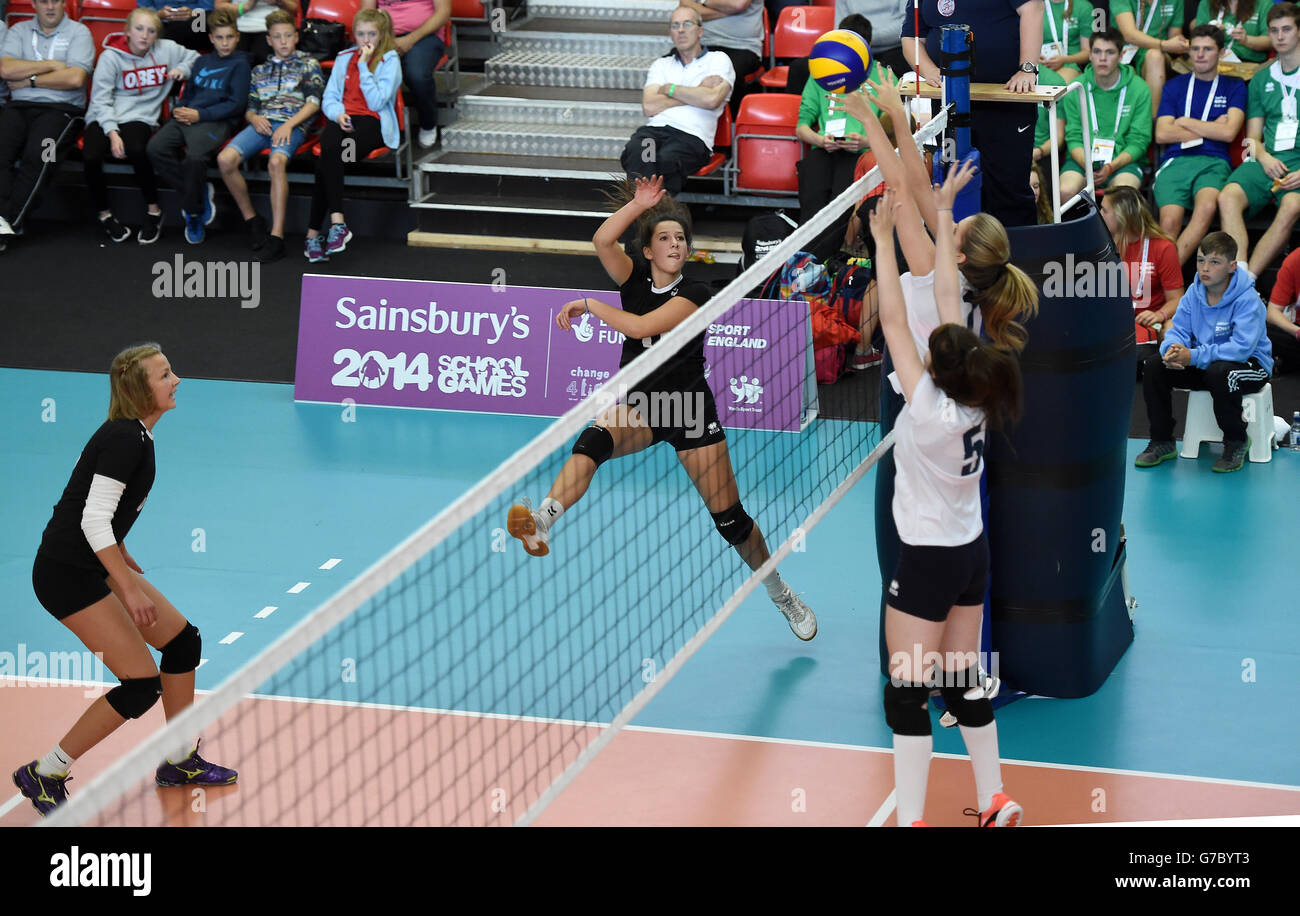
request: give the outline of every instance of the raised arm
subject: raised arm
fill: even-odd
[[[940,323],[964,324],[961,306],[961,292],[954,239],[953,204],[958,194],[974,176],[976,171],[973,162],[966,160],[951,169],[941,188],[935,189],[932,196],[937,214],[935,241],[935,263],[934,294]]]
[[[925,371],[908,326],[905,303],[894,252],[894,215],[900,207],[900,197],[891,189],[885,192],[876,208],[870,215],[870,228],[876,243],[876,279],[878,292],[880,324],[905,398],[910,402],[916,385]]]
[[[662,175],[648,179],[640,177],[635,180],[635,193],[632,199],[604,221],[593,236],[592,242],[601,263],[610,279],[621,287],[632,274],[633,263],[621,246],[620,239],[642,214],[657,204],[664,195]]]

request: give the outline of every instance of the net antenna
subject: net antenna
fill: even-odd
[[[449,575],[449,563],[427,560],[432,550],[470,536],[464,530],[485,510],[493,509],[523,480],[548,471],[542,464],[557,450],[567,446],[591,419],[600,392],[633,389],[662,367],[693,338],[701,334],[805,245],[824,231],[880,179],[879,167],[874,168],[709,300],[644,354],[614,375],[595,395],[585,398],[439,514],[310,613],[212,691],[123,756],[41,823],[52,827],[91,823],[112,824],[130,820],[157,818],[159,805],[151,776],[165,754],[206,729],[242,701],[258,696],[253,692],[295,663],[308,664],[320,650],[321,640],[345,622],[362,617],[357,613],[382,591],[414,570],[436,584]],[[888,436],[839,479],[837,484],[807,512],[799,502],[798,527],[793,527],[761,569],[751,573],[701,626],[697,626],[673,653],[666,667],[627,700],[616,694],[617,712],[611,717],[579,719],[565,723],[578,728],[600,727],[605,718],[609,720],[574,759],[561,768],[551,759],[529,783],[537,786],[536,795],[513,821],[520,824],[533,824],[560,792],[596,756],[720,626],[769,571],[774,568],[893,443]],[[305,808],[321,822],[338,822],[343,803],[297,799],[276,799],[282,805],[272,811],[271,821],[282,817],[286,809]],[[425,707],[419,712],[446,713],[461,722],[468,720],[527,725],[539,722],[538,717],[495,713],[469,714],[458,708],[436,709]],[[460,759],[473,749],[473,740],[456,746],[445,755],[456,760],[433,759],[432,767],[449,767],[457,784],[478,779],[477,788],[493,785],[460,768]],[[948,121],[944,111],[912,138],[921,147],[940,133]],[[311,787],[311,755],[306,753],[296,762],[307,771],[302,777],[295,773],[283,777],[288,781],[302,779]],[[351,709],[381,710],[410,709],[388,704],[333,703]],[[802,434],[783,434],[780,441],[808,443],[819,427],[816,423]],[[446,651],[442,644],[433,640],[427,647],[415,644],[427,654]],[[855,441],[866,442],[862,424],[843,424],[854,429]],[[440,822],[466,820],[463,807]],[[411,592],[417,601],[424,595],[403,583],[399,597]],[[454,803],[457,799],[429,803],[427,809]],[[488,673],[487,680],[508,675],[494,670]],[[349,752],[372,752],[364,743]],[[387,817],[404,816],[401,810],[391,810]],[[494,630],[482,634],[489,639],[501,634]],[[427,618],[418,619],[419,626],[432,626]],[[541,566],[522,566],[531,574]],[[441,608],[423,611],[436,617]],[[267,806],[250,802],[260,813]],[[780,637],[792,638],[782,625]],[[290,703],[272,703],[271,707],[289,707]],[[478,760],[486,760],[492,753],[484,752]],[[266,739],[259,731],[254,742]],[[806,501],[820,497],[820,489]],[[165,811],[158,822],[167,823]],[[562,771],[549,776],[550,768]],[[548,658],[534,664],[552,663]],[[710,531],[710,544],[717,534]],[[229,758],[238,768],[239,759]]]

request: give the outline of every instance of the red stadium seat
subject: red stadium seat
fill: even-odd
[[[835,4],[835,0],[810,0],[811,5],[819,7],[827,7],[834,8]]]
[[[714,150],[708,163],[694,173],[697,178],[710,175],[726,162],[726,154],[718,151],[720,147],[724,148],[732,146],[732,119],[729,105],[724,105],[721,116],[719,117],[713,145]]]
[[[355,17],[361,8],[361,0],[311,0],[308,14],[310,18],[340,23],[344,26],[347,45],[353,43],[352,28]]]
[[[134,0],[80,0],[80,14],[78,18],[81,23],[87,26],[91,33],[96,52],[96,61],[102,52],[104,41],[111,35],[124,31],[126,21],[129,14],[137,5]]]
[[[776,60],[808,57],[817,38],[834,28],[834,7],[787,7],[781,11],[773,38],[772,55]],[[788,66],[778,65],[772,67],[761,79],[762,86],[783,89],[787,86]]]
[[[11,26],[22,20],[35,17],[35,11],[31,0],[11,0],[8,6],[5,17],[6,24]],[[73,11],[70,3],[67,14],[72,15]]]
[[[480,23],[488,21],[490,16],[491,4],[482,0],[452,0],[452,8],[451,19],[458,21],[473,22]]]
[[[1245,123],[1243,120],[1243,125],[1234,139],[1231,141],[1229,150],[1231,167],[1235,169],[1242,163],[1245,150],[1243,144],[1245,137]]]
[[[733,148],[734,156],[731,170],[733,191],[768,193],[793,193],[798,191],[797,163],[802,157],[803,145],[795,135],[800,101],[799,94],[749,94],[742,101],[735,125]]]
[[[771,33],[769,19],[765,6],[762,12],[762,41],[759,66],[752,72],[744,77],[745,84],[751,84],[758,83],[766,72],[764,64],[771,61]]]

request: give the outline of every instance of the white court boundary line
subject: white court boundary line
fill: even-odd
[[[630,390],[659,369],[692,339],[700,334],[799,249],[806,240],[815,238],[835,221],[851,202],[881,179],[878,165],[843,191],[831,203],[717,293],[707,303],[662,337],[659,343],[606,381],[596,393],[580,402],[497,467],[466,493],[314,610],[218,686],[203,704],[194,704],[88,784],[80,793],[42,822],[50,827],[83,824],[147,777],[159,757],[187,735],[197,734],[364,604],[540,464],[591,420],[593,404],[625,386]],[[911,138],[919,147],[939,134],[947,124],[947,111],[942,111]],[[732,599],[724,616],[714,618],[714,631],[739,602]],[[752,591],[757,580],[753,575],[741,588],[741,597]],[[621,728],[626,722],[621,715],[611,724]],[[704,640],[688,642],[692,653]],[[667,679],[662,672],[650,688]],[[679,652],[674,660],[679,664],[686,657]],[[775,569],[771,559],[762,569]],[[568,769],[561,779],[573,778]],[[789,541],[781,549],[789,554]]]

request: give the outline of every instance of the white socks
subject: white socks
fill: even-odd
[[[996,725],[995,721],[984,726],[978,727],[959,726],[965,744],[971,759],[976,784],[978,805],[981,812],[986,811],[992,804],[993,796],[1002,790],[1003,786],[1001,777]]]
[[[174,765],[183,762],[193,754],[197,748],[197,744],[192,742],[187,742],[183,744],[176,746],[173,751],[166,756],[167,762]]]
[[[788,587],[784,581],[780,577],[779,571],[774,571],[763,579],[763,584],[771,600],[775,601],[783,595]]]
[[[897,823],[899,827],[911,827],[914,822],[923,818],[927,784],[933,745],[933,735],[917,736],[895,734],[893,738],[894,750],[894,767]]]
[[[37,773],[44,776],[59,777],[66,776],[74,759],[63,751],[62,747],[57,745],[38,762],[36,768]]]
[[[547,496],[542,502],[535,513],[545,532],[549,531],[550,527],[565,511],[564,506],[556,499]]]

